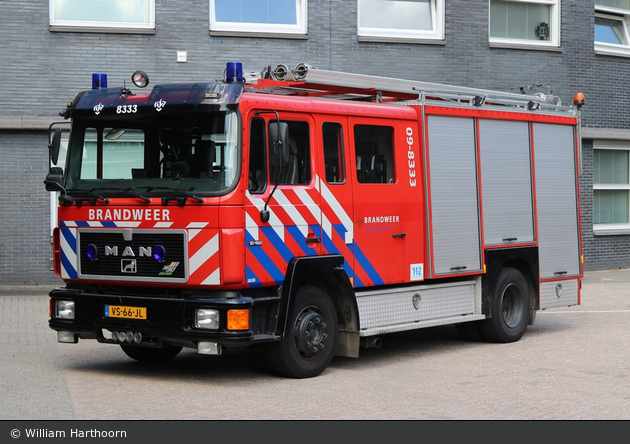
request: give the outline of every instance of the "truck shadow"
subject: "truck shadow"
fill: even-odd
[[[213,384],[228,385],[232,383],[242,384],[245,379],[259,382],[269,379],[283,379],[273,373],[266,361],[262,346],[236,350],[225,350],[221,356],[199,355],[195,350],[185,349],[170,362],[158,364],[138,362],[127,357],[121,350],[111,350],[106,353],[99,353],[104,345],[96,344],[87,352],[82,354],[79,361],[64,359],[64,367],[69,370],[102,374],[114,373],[120,376],[159,380],[167,378],[175,378],[181,381],[209,382]],[[329,367],[320,377],[333,376],[338,371],[342,371],[383,368],[405,360],[412,364],[420,357],[437,356],[453,353],[455,357],[478,352],[492,353],[492,349],[506,345],[466,340],[461,337],[454,326],[443,326],[390,334],[383,336],[380,348],[360,348],[359,358],[335,357]],[[573,327],[569,324],[556,321],[552,323],[545,322],[530,327],[521,341],[546,341],[545,337]]]

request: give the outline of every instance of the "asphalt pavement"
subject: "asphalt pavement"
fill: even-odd
[[[308,380],[286,380],[264,373],[251,355],[228,354],[220,357],[205,357],[192,351],[183,352],[169,368],[151,369],[135,365],[117,348],[83,340],[78,345],[57,344],[55,334],[48,326],[48,293],[53,286],[0,286],[0,420],[113,420],[122,416],[131,419],[241,419],[246,410],[248,419],[474,419],[630,420],[630,350],[627,339],[630,326],[630,269],[586,272],[583,282],[581,306],[543,310],[521,341],[513,345],[493,344],[465,344],[449,329],[387,335],[380,350],[365,349],[358,359],[336,358],[329,369],[318,377]],[[118,388],[114,396],[110,385],[114,379]],[[212,416],[207,410],[212,399]]]

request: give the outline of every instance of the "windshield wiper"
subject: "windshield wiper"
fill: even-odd
[[[151,192],[155,190],[165,190],[175,192],[185,197],[181,198],[162,197],[162,204],[167,206],[169,201],[173,200],[177,201],[178,205],[183,206],[188,198],[190,198],[200,203],[204,203],[204,199],[190,192],[194,190],[194,188],[192,188],[188,191],[170,187],[154,186],[152,187],[147,187],[147,192]]]
[[[59,198],[60,202],[68,204],[76,203],[77,206],[81,206],[85,202],[89,202],[91,205],[95,205],[97,200],[101,200],[106,203],[110,203],[110,199],[102,196],[89,190],[79,189],[68,189],[65,193],[60,195]],[[70,196],[69,193],[84,193],[90,196],[89,198],[85,198]]]
[[[124,188],[108,187],[101,187],[97,188],[94,188],[89,191],[95,192],[93,191],[115,191],[125,193],[129,195],[140,199],[148,203],[151,202],[151,199],[138,193],[134,192],[132,188],[122,189]]]

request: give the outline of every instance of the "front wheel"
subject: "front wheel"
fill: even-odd
[[[492,311],[492,317],[484,320],[479,323],[480,330],[484,338],[489,342],[506,343],[518,341],[524,334],[528,324],[530,289],[528,282],[519,270],[509,267],[502,269],[496,282],[491,301]]]
[[[281,375],[296,378],[307,378],[317,376],[325,370],[333,358],[338,328],[338,322],[336,310],[328,295],[319,288],[306,286],[299,289],[295,299],[295,303],[288,317],[287,329],[282,340],[267,344],[266,355],[273,369]]]

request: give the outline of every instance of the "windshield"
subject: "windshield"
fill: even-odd
[[[240,173],[240,155],[238,134],[239,116],[235,111],[222,111],[154,116],[150,119],[134,118],[91,119],[75,118],[72,126],[64,175],[64,185],[68,192],[91,191],[106,196],[132,192],[141,193],[164,193],[171,189],[211,195],[224,194],[233,188]]]

